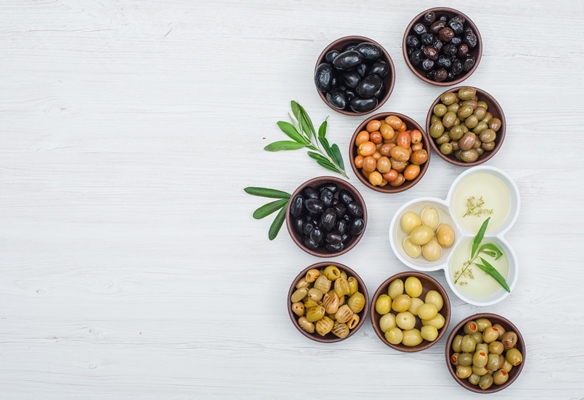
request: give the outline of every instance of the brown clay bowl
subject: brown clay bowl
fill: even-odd
[[[380,108],[389,98],[393,90],[395,82],[395,69],[391,58],[389,54],[380,44],[369,38],[361,36],[347,36],[336,40],[327,46],[318,57],[315,67],[315,73],[317,67],[322,63],[326,62],[325,56],[329,51],[334,50],[342,52],[345,47],[349,45],[362,43],[363,42],[369,42],[378,46],[382,53],[381,59],[387,63],[390,71],[383,77],[384,93],[379,99],[376,107],[368,111],[362,112],[356,112],[351,110],[347,101],[347,107],[344,109],[340,109],[333,106],[327,101],[325,93],[323,93],[317,90],[317,92],[325,104],[335,111],[348,116],[356,116],[365,115],[373,112]],[[340,75],[338,78],[341,79]]]
[[[287,300],[287,306],[289,315],[292,322],[299,332],[309,339],[323,343],[335,343],[347,339],[356,333],[362,326],[369,312],[368,292],[364,282],[358,274],[353,270],[345,265],[334,262],[327,261],[313,264],[301,271],[296,277],[292,283],[289,290]],[[363,294],[365,301],[364,308],[357,314],[359,318],[356,326],[351,330],[347,336],[342,338],[337,336],[330,332],[323,337],[315,331],[311,333],[301,328],[299,321],[300,317],[292,311],[292,307],[291,296],[297,289],[296,285],[305,277],[307,272],[312,269],[323,269],[330,265],[335,265],[340,271],[344,271],[348,277],[354,277],[358,283],[358,291]],[[347,300],[350,296],[345,296]]]
[[[423,128],[414,120],[410,117],[399,113],[391,112],[384,112],[375,115],[368,118],[359,125],[352,136],[349,146],[349,155],[351,167],[357,177],[364,185],[373,190],[383,193],[399,193],[411,188],[419,182],[426,172],[429,166],[431,153],[430,148],[430,138],[425,132]],[[397,116],[407,124],[407,130],[411,130],[418,129],[422,134],[422,144],[427,153],[427,160],[424,164],[420,165],[420,171],[418,175],[415,179],[408,181],[407,179],[401,186],[393,186],[389,183],[384,186],[374,186],[364,174],[362,170],[355,165],[355,159],[358,154],[358,147],[354,144],[358,134],[365,129],[368,123],[373,120],[382,120],[391,115]]]
[[[404,59],[407,65],[414,75],[423,81],[429,84],[439,86],[450,86],[459,84],[472,75],[479,65],[482,56],[483,46],[483,42],[478,28],[470,18],[461,12],[455,9],[443,7],[435,7],[423,11],[414,18],[407,27],[404,34],[402,44],[402,50]],[[421,67],[421,65],[415,66],[412,63],[408,54],[408,48],[406,42],[407,37],[412,33],[412,29],[415,24],[423,21],[423,16],[429,12],[435,12],[438,19],[443,14],[449,19],[457,15],[460,15],[465,18],[464,28],[470,27],[477,37],[477,45],[467,53],[475,57],[475,65],[468,71],[459,73],[452,81],[447,81],[437,82],[426,77],[426,73]]]
[[[328,258],[335,257],[346,253],[356,246],[364,234],[367,223],[367,211],[364,199],[354,186],[342,179],[329,176],[323,176],[311,179],[300,185],[292,194],[286,210],[286,223],[288,231],[292,239],[297,246],[309,254],[317,257]],[[338,190],[335,195],[344,189],[350,195],[355,203],[361,208],[363,213],[360,218],[364,221],[364,227],[361,233],[355,236],[353,234],[344,244],[344,248],[340,251],[334,252],[330,252],[325,248],[326,241],[323,240],[322,245],[316,249],[311,249],[304,244],[304,236],[296,229],[294,224],[295,220],[291,213],[291,208],[293,201],[297,195],[303,194],[306,188],[311,187],[317,190],[324,184],[333,184],[337,186]]]
[[[504,113],[502,108],[495,98],[485,91],[479,88],[473,87],[476,91],[478,100],[486,102],[488,106],[488,110],[494,117],[501,120],[501,127],[497,133],[496,144],[493,150],[484,152],[475,162],[464,162],[457,159],[453,153],[446,155],[440,152],[439,147],[433,138],[430,138],[430,143],[432,148],[437,155],[444,160],[454,165],[465,167],[469,167],[479,165],[491,159],[501,149],[506,133],[506,122]],[[441,96],[447,93],[457,93],[463,86],[453,88],[449,89],[436,98],[429,109],[426,120],[426,132],[430,133],[431,120],[434,108],[440,101]]]
[[[524,340],[520,332],[514,324],[507,319],[499,315],[490,313],[478,313],[463,320],[454,327],[449,336],[446,342],[445,355],[447,367],[454,380],[463,387],[473,392],[485,394],[497,392],[504,389],[509,386],[517,379],[523,368],[526,357],[526,350]],[[454,353],[452,349],[452,345],[454,338],[458,335],[465,336],[464,327],[467,322],[479,319],[480,318],[485,318],[491,321],[492,325],[499,324],[507,331],[514,331],[517,335],[517,342],[516,347],[522,354],[523,358],[523,362],[517,366],[513,367],[509,373],[507,382],[501,385],[492,385],[487,389],[483,390],[477,385],[473,385],[466,379],[459,378],[456,374],[456,366],[451,362],[451,358]]]
[[[404,352],[416,352],[425,350],[436,344],[446,333],[450,321],[451,311],[449,298],[445,290],[440,283],[430,276],[420,272],[408,271],[393,275],[381,284],[373,296],[371,303],[371,321],[374,331],[382,342],[393,349]],[[396,279],[400,279],[405,283],[406,279],[411,276],[416,276],[421,282],[423,287],[423,291],[419,298],[424,300],[427,293],[431,290],[436,290],[442,297],[444,303],[442,309],[438,311],[444,318],[444,325],[438,331],[438,337],[433,341],[423,340],[421,344],[411,347],[401,344],[393,344],[388,341],[380,327],[380,320],[382,316],[376,311],[375,306],[377,300],[380,295],[388,293],[388,289],[391,282]],[[420,318],[416,317],[416,323],[415,328],[422,329],[422,324]],[[393,315],[397,314],[394,310],[390,310]]]

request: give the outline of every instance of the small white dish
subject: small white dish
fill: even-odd
[[[451,289],[459,298],[468,303],[479,306],[488,306],[499,302],[510,295],[490,277],[476,266],[471,267],[474,279],[459,278],[455,277],[456,270],[460,271],[467,251],[470,247],[473,239],[486,218],[491,217],[483,242],[494,242],[504,253],[498,264],[488,257],[484,258],[496,267],[501,270],[511,291],[515,287],[519,273],[519,265],[514,251],[504,238],[504,234],[512,227],[518,217],[520,206],[520,198],[518,188],[508,175],[496,168],[487,166],[476,166],[465,171],[452,184],[446,200],[428,197],[413,200],[403,205],[395,214],[390,224],[389,237],[391,247],[398,259],[414,270],[425,272],[443,269],[445,273],[447,282]],[[450,224],[455,233],[455,242],[450,248],[442,248],[442,254],[438,260],[431,262],[421,256],[414,259],[405,252],[402,244],[407,235],[400,226],[401,217],[407,212],[412,211],[419,215],[424,208],[430,206],[434,207],[438,212],[442,223]],[[472,208],[472,214],[464,216]],[[477,206],[481,201],[485,201],[482,206]],[[471,196],[475,198],[467,204]],[[479,280],[487,284],[478,284]]]

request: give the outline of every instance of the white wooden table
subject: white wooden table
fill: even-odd
[[[266,186],[290,192],[310,177],[328,174],[301,151],[282,153],[263,152],[264,145],[284,138],[275,121],[286,120],[290,100],[297,99],[317,122],[329,117],[329,139],[339,145],[348,164],[349,138],[362,119],[333,113],[318,97],[311,79],[316,57],[329,42],[346,35],[364,35],[381,43],[394,58],[397,80],[393,94],[380,111],[402,112],[423,123],[430,103],[443,89],[422,83],[406,67],[401,52],[402,33],[412,17],[437,3],[424,1],[315,2],[144,0],[5,0],[0,5],[0,399],[150,399],[439,398],[466,399],[473,395],[454,382],[444,366],[444,339],[426,352],[411,354],[396,353],[377,338],[368,320],[358,334],[339,344],[323,345],[306,339],[293,328],[286,311],[286,293],[292,279],[302,269],[318,260],[296,248],[284,228],[272,243],[266,237],[271,218],[257,222],[250,214],[264,202],[243,192],[245,186]],[[485,310],[509,317],[523,333],[528,348],[524,372],[512,386],[492,397],[520,399],[584,399],[583,236],[582,181],[584,48],[578,34],[584,21],[584,2],[527,1],[473,3],[455,0],[448,4],[472,17],[484,38],[484,54],[477,72],[465,82],[494,94],[506,112],[508,127],[504,147],[488,164],[505,170],[517,183],[523,200],[520,218],[506,237],[517,253],[521,270],[518,284],[510,298],[494,306],[481,308],[465,304],[452,294],[452,326],[466,316]],[[365,188],[350,171],[350,182],[362,192],[371,215],[364,238],[354,250],[335,259],[360,272],[371,293],[389,276],[406,269],[390,250],[386,230],[395,211],[407,201],[421,196],[445,197],[452,181],[462,171],[433,155],[428,173],[415,188],[399,195],[383,195]],[[442,272],[430,273],[446,286]]]

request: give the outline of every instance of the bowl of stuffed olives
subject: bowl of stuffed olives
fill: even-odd
[[[415,352],[425,350],[437,343],[445,334],[449,324],[451,314],[449,297],[441,284],[429,275],[419,272],[401,272],[389,278],[381,284],[373,296],[371,303],[371,321],[374,331],[382,342],[393,349],[404,352]]]
[[[317,342],[332,343],[344,340],[355,334],[362,326],[367,316],[369,309],[367,288],[361,278],[354,270],[343,264],[327,261],[313,264],[303,270],[297,275],[289,289],[287,302],[289,315],[294,326],[306,337]]]
[[[500,391],[512,384],[518,377],[522,370],[525,360],[526,351],[524,339],[516,326],[509,320],[499,315],[490,313],[480,313],[468,317],[456,325],[451,332],[446,342],[445,355],[448,370],[457,383],[468,390],[478,393],[492,393]]]
[[[395,83],[395,69],[389,53],[378,43],[366,37],[358,36],[348,36],[336,40],[327,46],[317,59],[314,75],[314,82],[318,93],[322,100],[332,109],[344,115],[364,115],[379,109],[387,100],[390,96]]]
[[[398,193],[409,189],[420,181],[428,169],[430,157],[430,140],[420,125],[412,118],[403,114],[392,112],[383,112],[370,117],[363,121],[354,132],[349,145],[349,153],[350,163],[354,173],[363,184],[373,190],[383,193]]]
[[[432,85],[441,86],[450,86],[458,84],[472,75],[477,68],[481,59],[483,45],[480,33],[477,27],[470,18],[461,12],[451,8],[437,7],[423,11],[413,19],[406,29],[402,43],[402,49],[405,62],[411,71],[421,80]]]
[[[506,122],[503,109],[493,96],[481,89],[469,86],[460,86],[448,90],[441,94],[432,104],[428,112],[426,122],[426,130],[431,138],[430,144],[435,153],[444,160],[454,165],[466,167],[479,165],[491,159],[500,149],[504,141],[506,130]]]
[[[357,245],[364,233],[367,222],[367,211],[364,200],[356,188],[343,179],[329,176],[323,176],[311,179],[300,185],[292,194],[286,210],[286,225],[291,238],[298,247],[313,256],[326,258],[340,255],[349,251]]]

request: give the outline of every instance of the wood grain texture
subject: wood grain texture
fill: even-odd
[[[317,261],[295,247],[284,229],[272,243],[266,237],[272,217],[256,222],[250,213],[265,202],[242,192],[245,186],[273,187],[291,192],[307,179],[327,173],[301,152],[264,153],[264,145],[283,138],[275,123],[286,119],[290,99],[299,101],[316,121],[329,117],[329,138],[340,146],[346,161],[350,136],[362,120],[334,113],[319,99],[311,80],[316,57],[334,38],[360,34],[380,42],[394,58],[397,79],[393,95],[380,111],[404,112],[423,124],[428,107],[443,90],[422,83],[409,72],[401,56],[402,32],[415,14],[437,4],[429,1],[367,1],[356,11],[354,2],[269,1],[105,0],[7,0],[0,2],[0,380],[1,399],[295,399],[310,393],[312,398],[467,398],[471,395],[452,380],[444,365],[444,340],[422,354],[399,354],[380,343],[368,321],[352,339],[333,345],[314,344],[295,331],[287,315],[285,294],[298,271]],[[584,399],[582,331],[584,327],[581,252],[584,224],[581,156],[584,139],[581,133],[584,48],[571,27],[584,23],[584,2],[513,1],[472,3],[456,0],[448,4],[474,18],[486,45],[479,69],[465,82],[489,91],[504,107],[508,123],[506,144],[488,164],[504,169],[517,183],[522,199],[520,219],[506,237],[517,253],[521,270],[517,287],[505,302],[486,308],[473,307],[452,296],[452,324],[473,313],[487,311],[503,314],[520,328],[527,343],[526,364],[520,379],[496,397],[519,399]],[[360,273],[371,293],[389,276],[406,269],[391,252],[386,234],[393,214],[405,201],[424,196],[445,198],[450,184],[461,171],[434,156],[425,178],[411,191],[389,196],[368,190],[349,172],[351,181],[365,197],[371,218],[363,239],[353,251],[337,259]],[[446,285],[442,272],[430,274]]]

